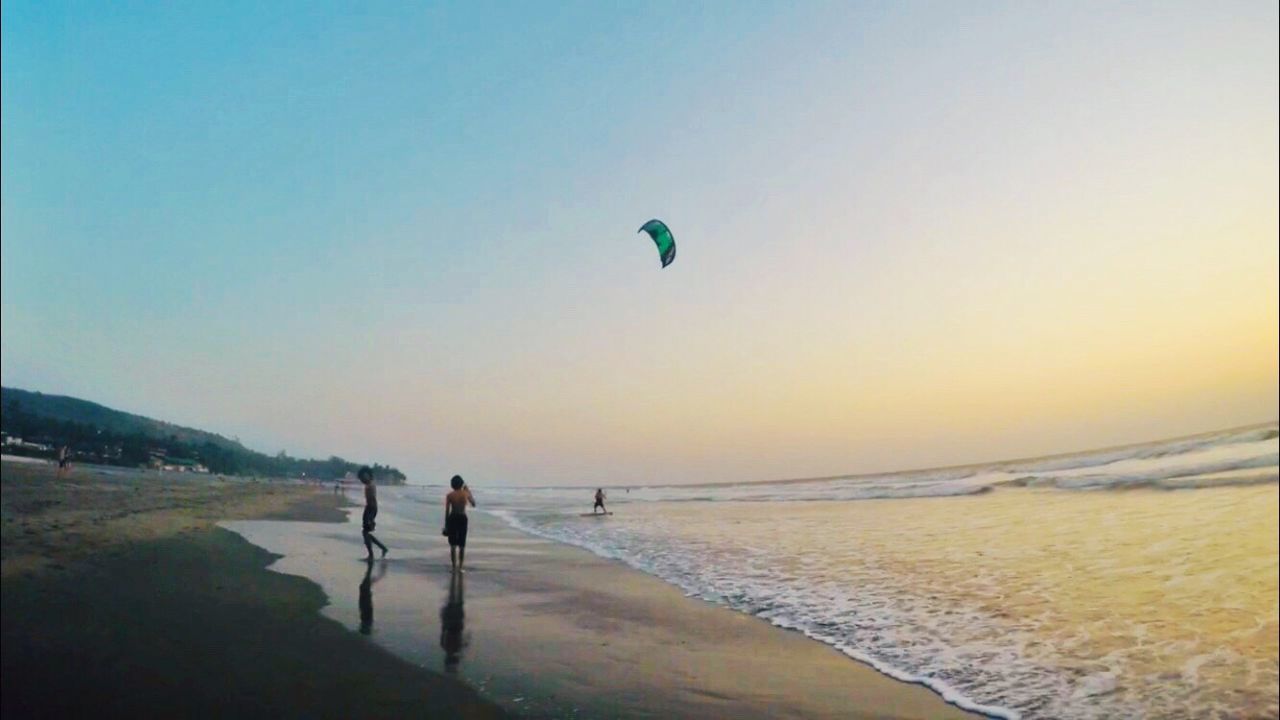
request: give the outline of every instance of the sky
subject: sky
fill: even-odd
[[[472,485],[681,483],[765,480],[936,466],[1087,449],[1275,420],[1278,413],[1278,16],[1275,2],[1043,3],[950,2],[464,3],[66,3],[13,0],[0,5],[0,377],[5,385],[75,397],[232,436],[261,451],[392,463],[423,484],[461,473]],[[639,225],[656,216],[673,228],[679,257],[665,270]]]

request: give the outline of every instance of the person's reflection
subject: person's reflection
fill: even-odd
[[[359,598],[358,602],[360,617],[360,632],[367,635],[371,633],[373,618],[372,585],[381,579],[386,574],[386,561],[379,563],[379,571],[376,578],[373,574],[374,562],[370,560],[367,564],[365,576],[359,586]]]
[[[440,644],[445,653],[445,671],[456,672],[461,659],[462,652],[468,643],[464,635],[465,624],[464,599],[464,575],[460,573],[451,573],[448,599],[440,611],[441,636]]]

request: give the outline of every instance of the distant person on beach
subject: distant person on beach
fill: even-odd
[[[63,445],[58,449],[57,460],[57,476],[60,480],[69,472],[70,466],[70,450],[68,445]]]
[[[607,514],[607,511],[605,507],[605,500],[606,496],[602,488],[598,488],[594,497],[593,514],[595,514],[597,509]]]
[[[362,523],[362,534],[368,554],[368,559],[373,559],[373,545],[378,545],[384,558],[389,549],[372,534],[376,524],[375,519],[378,511],[376,486],[372,469],[366,466],[359,469],[358,478],[365,486],[366,506],[363,513]]]
[[[451,490],[445,497],[445,523],[443,534],[448,537],[452,568],[460,573],[463,567],[468,526],[468,518],[466,514],[466,505],[477,506],[474,497],[460,475],[454,475],[450,482]]]

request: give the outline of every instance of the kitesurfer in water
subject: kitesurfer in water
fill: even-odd
[[[598,488],[594,497],[593,514],[596,514],[597,509],[607,514],[604,503],[606,496],[602,489],[603,488]]]

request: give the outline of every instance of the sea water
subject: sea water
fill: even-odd
[[[798,631],[900,679],[925,684],[959,706],[1009,718],[1277,718],[1278,540],[1277,427],[1272,425],[1076,455],[937,470],[758,484],[609,488],[609,519],[579,517],[590,505],[592,488],[483,488],[484,507],[524,531],[589,549],[660,577],[693,595]]]

